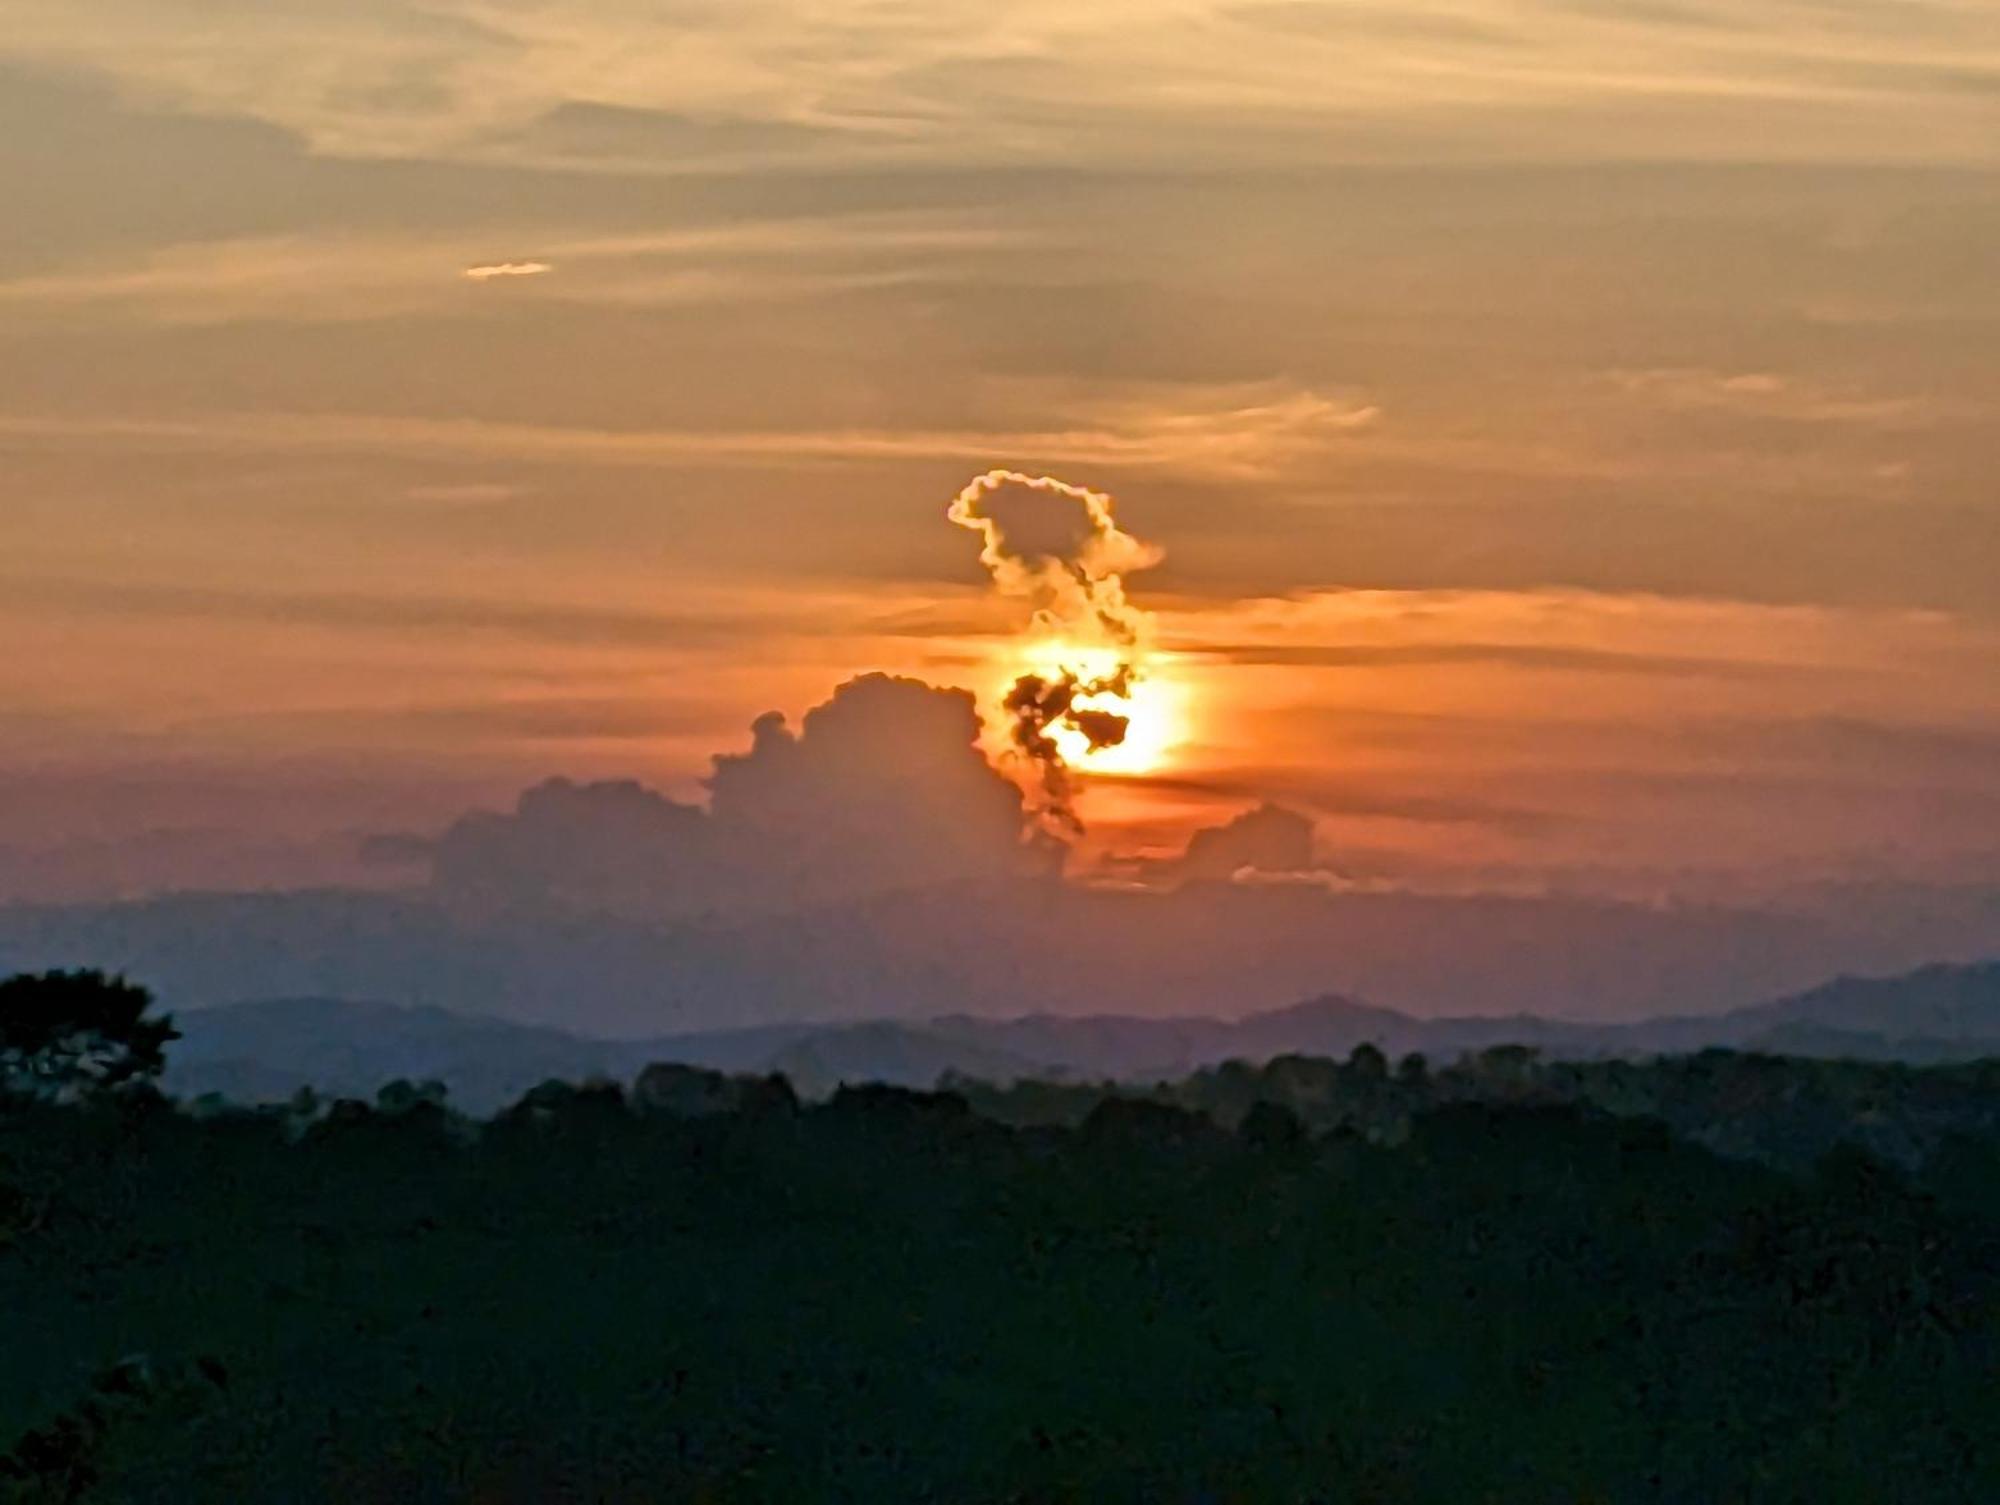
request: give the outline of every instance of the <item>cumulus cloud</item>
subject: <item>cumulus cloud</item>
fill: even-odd
[[[555,778],[523,793],[510,813],[477,812],[459,819],[436,844],[432,859],[435,884],[450,897],[507,904],[554,904],[611,913],[677,913],[697,906],[704,891],[703,875],[714,873],[719,853],[704,812],[628,781],[585,784]]]
[[[1022,793],[979,749],[980,720],[971,694],[882,673],[850,679],[793,727],[776,711],[755,720],[748,749],[714,757],[706,805],[682,802],[632,781],[581,783],[557,777],[525,791],[510,812],[478,812],[462,817],[428,848],[433,884],[441,899],[478,910],[571,911],[645,921],[719,921],[828,909],[900,892],[935,894],[972,884],[992,893],[1014,880],[1053,876],[1065,852],[1038,825]],[[1134,878],[1154,888],[1314,869],[1314,821],[1293,810],[1264,802],[1217,826],[1195,832],[1180,857],[1128,865]],[[407,862],[416,852],[400,841],[393,856]]]
[[[1110,495],[1049,477],[996,468],[972,479],[953,499],[946,514],[952,523],[976,533],[981,541],[980,560],[1002,595],[1031,606],[1035,631],[1127,648],[1140,642],[1148,619],[1129,602],[1124,576],[1159,564],[1162,550],[1122,529],[1116,521]],[[989,499],[1010,487],[1033,497],[1059,499],[1063,519],[1074,524],[1078,536],[1057,541],[1022,542],[1011,527],[991,511]]]
[[[826,703],[808,712],[796,734],[774,713],[758,720],[749,752],[718,757],[709,782],[712,820],[731,849],[779,869],[759,876],[794,901],[839,897],[847,893],[1012,875],[1043,864],[1042,848],[1025,839],[1026,815],[1020,791],[992,767],[979,749],[980,721],[971,693],[873,673],[848,682]]]
[[[1170,886],[1190,882],[1235,880],[1240,874],[1287,875],[1312,872],[1316,865],[1314,821],[1299,812],[1271,803],[1261,803],[1221,825],[1195,830],[1180,857],[1147,865],[1145,876],[1149,881]]]
[[[970,693],[873,673],[848,681],[793,730],[776,711],[755,721],[749,750],[715,758],[707,807],[675,801],[631,781],[581,784],[557,778],[524,793],[512,812],[469,814],[446,831],[433,851],[434,882],[446,898],[488,906],[566,907],[643,919],[724,917],[830,904],[884,892],[1008,878],[1047,871],[1056,853],[1032,837],[1019,790],[991,766],[976,745],[981,725]]]

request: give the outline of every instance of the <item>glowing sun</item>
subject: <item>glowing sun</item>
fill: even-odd
[[[1049,729],[1064,762],[1077,772],[1127,776],[1149,774],[1167,767],[1187,736],[1187,696],[1185,687],[1172,677],[1170,664],[1157,654],[1147,656],[1144,668],[1136,672],[1123,695],[1108,692],[1077,696],[1075,705],[1078,710],[1107,712],[1127,719],[1124,738],[1113,745],[1093,747],[1089,738],[1073,725],[1058,723]],[[1115,675],[1126,657],[1116,648],[1045,641],[1029,645],[1007,665],[1006,684],[1027,673],[1054,679],[1069,671],[1084,681],[1108,680]]]

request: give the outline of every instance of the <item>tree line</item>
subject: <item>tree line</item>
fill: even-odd
[[[548,1083],[483,1121],[455,1114],[439,1084],[391,1083],[372,1101],[176,1105],[150,1085],[174,1036],[139,988],[95,973],[0,983],[0,1500],[1111,1500],[1546,1501],[1979,1500],[2000,1497],[2000,1203],[1990,1078],[1972,1067],[1864,1078],[1818,1064],[1708,1055],[1659,1062],[1563,1064],[1508,1050],[1436,1068],[1362,1049],[1344,1062],[1291,1058],[1150,1086],[955,1083],[931,1093],[861,1085],[806,1103],[784,1081],[657,1065],[631,1083]]]

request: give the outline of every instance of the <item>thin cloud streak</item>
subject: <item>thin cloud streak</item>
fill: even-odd
[[[1211,773],[1135,775],[1121,777],[1120,782],[1132,788],[1208,802],[1255,802],[1274,799],[1321,817],[1353,817],[1435,826],[1477,825],[1515,833],[1537,832],[1563,819],[1546,812],[1509,806],[1481,799],[1410,789],[1406,780],[1370,783],[1354,778],[1307,774],[1293,768],[1220,768]]]
[[[26,578],[0,579],[0,589],[8,600],[41,609],[127,616],[247,622],[292,627],[398,634],[413,632],[495,635],[555,644],[686,648],[722,645],[739,646],[757,638],[786,631],[824,631],[829,600],[796,591],[753,592],[744,588],[714,590],[716,600],[703,608],[677,611],[404,594],[300,591],[266,592],[142,582]]]
[[[1286,644],[1202,644],[1177,646],[1176,651],[1197,660],[1230,665],[1329,668],[1479,664],[1528,669],[1685,677],[1750,677],[1785,671],[1783,666],[1744,660],[1636,653],[1575,646],[1468,642],[1382,645]]]
[[[1041,462],[1112,467],[1171,467],[1199,475],[1241,477],[1265,473],[1309,450],[1373,426],[1381,411],[1372,405],[1350,405],[1309,392],[1277,400],[1212,412],[1120,410],[1113,425],[1026,431],[852,429],[835,431],[607,430],[456,419],[284,413],[232,413],[179,418],[106,418],[59,415],[0,415],[0,437],[58,444],[114,444],[141,449],[316,451],[647,467],[692,463],[769,465],[928,460],[988,462],[997,455]]]
[[[507,279],[539,276],[555,270],[551,263],[538,261],[506,262],[471,266],[464,269],[461,274],[465,279],[478,282],[500,279]]]
[[[1058,238],[977,213],[911,210],[774,217],[735,222],[673,226],[643,233],[578,234],[575,229],[458,230],[403,234],[314,233],[187,241],[155,248],[134,261],[87,263],[0,280],[0,306],[45,323],[95,316],[133,318],[169,326],[229,323],[251,318],[311,325],[421,312],[465,312],[466,283],[517,282],[551,304],[655,307],[802,299],[841,290],[947,281],[971,275],[982,256],[1061,248]],[[539,244],[536,258],[497,261],[484,258],[497,238]]]
[[[1406,6],[1104,0],[1083,10],[1059,0],[1023,0],[1000,11],[963,0],[829,12],[789,0],[750,0],[688,16],[631,0],[557,0],[528,9],[486,4],[448,14],[375,0],[311,0],[276,11],[174,0],[15,0],[0,58],[112,76],[134,96],[196,114],[249,116],[296,133],[324,154],[596,164],[647,155],[664,171],[765,162],[1111,161],[1293,164],[1324,160],[1664,157],[1994,161],[1992,80],[2000,71],[2000,39],[1985,8],[1958,0],[1903,0],[1895,6],[1765,6],[1694,0],[1670,7],[1535,0],[1501,6],[1425,0]],[[561,129],[577,110],[628,124],[643,150],[633,153]]]
[[[1895,431],[1926,429],[1951,421],[1990,422],[1993,410],[1985,404],[1928,396],[1875,394],[1838,388],[1772,371],[1729,372],[1688,368],[1619,369],[1605,374],[1607,382],[1618,391],[1672,410],[1721,413],[1764,422],[1823,425],[1846,425]]]

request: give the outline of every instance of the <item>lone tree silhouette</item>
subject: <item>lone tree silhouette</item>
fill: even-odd
[[[154,999],[147,989],[99,970],[22,974],[0,981],[0,1096],[53,1101],[78,1100],[152,1081],[163,1070],[165,1045],[180,1037],[169,1016],[149,1016]]]

